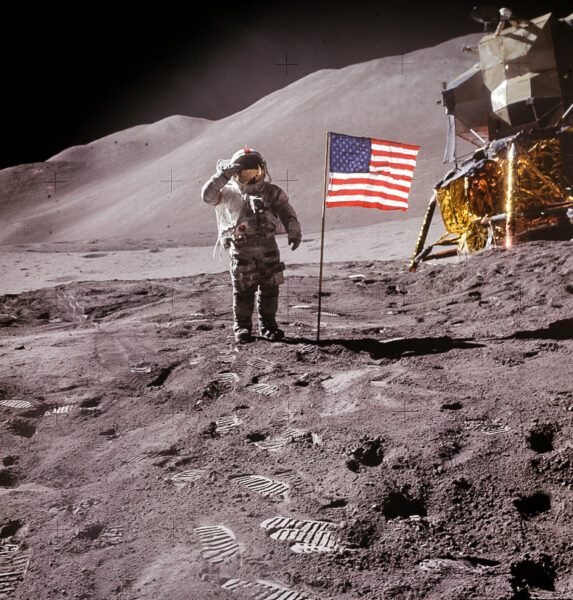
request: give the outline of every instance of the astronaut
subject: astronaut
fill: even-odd
[[[234,334],[237,342],[244,343],[252,341],[252,317],[256,298],[260,336],[276,342],[284,337],[284,333],[278,326],[276,320],[280,285],[284,280],[283,271],[286,265],[282,262],[274,235],[287,232],[289,244],[294,251],[301,243],[301,228],[295,211],[289,202],[287,194],[279,187],[271,183],[265,162],[260,152],[246,148],[237,151],[229,160],[218,160],[216,172],[203,187],[201,193],[203,201],[215,207],[220,242],[230,253],[230,269],[233,287],[233,298]]]

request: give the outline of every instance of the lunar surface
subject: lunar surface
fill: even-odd
[[[337,262],[325,266],[319,337],[317,273],[305,265],[291,264],[282,292],[279,322],[288,334],[283,343],[234,344],[228,272],[158,279],[81,281],[3,295],[1,302],[0,354],[3,366],[0,394],[2,428],[0,597],[13,599],[186,600],[190,598],[267,599],[434,599],[569,598],[573,596],[572,555],[573,448],[572,443],[572,242],[535,242],[505,250],[492,250],[457,263],[424,264],[412,274],[403,260]]]

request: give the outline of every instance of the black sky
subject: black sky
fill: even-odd
[[[339,4],[307,1],[268,4],[215,2],[200,9],[189,2],[184,8],[169,2],[136,5],[91,3],[68,8],[60,4],[48,4],[40,8],[13,1],[3,8],[0,29],[0,56],[4,112],[0,168],[27,162],[42,161],[71,145],[86,143],[109,133],[176,114],[217,119],[245,108],[261,97],[321,68],[336,68],[376,58],[405,53],[469,33],[481,31],[481,26],[470,19],[470,11],[477,1],[393,2],[356,1]],[[553,10],[560,17],[573,11],[572,1],[532,2],[528,1],[495,5],[509,5],[515,13],[528,18]],[[290,64],[285,70],[285,57]]]

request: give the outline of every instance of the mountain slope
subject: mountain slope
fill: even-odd
[[[151,125],[134,127],[86,145],[67,149],[44,163],[14,167],[0,172],[2,228],[0,232],[0,243],[77,240],[115,236],[133,238],[145,237],[164,238],[215,230],[211,208],[203,206],[198,195],[202,184],[213,172],[216,159],[230,156],[237,148],[247,145],[259,149],[265,156],[275,182],[287,188],[306,231],[317,231],[320,225],[326,132],[331,131],[396,140],[421,145],[408,215],[422,215],[434,182],[443,174],[442,156],[445,124],[442,107],[436,105],[442,82],[448,80],[475,62],[475,57],[462,52],[462,45],[480,37],[476,35],[457,39],[400,57],[388,57],[340,69],[316,72],[262,99],[241,112],[215,122],[179,116],[175,116]],[[328,213],[327,228],[357,226],[400,218],[402,213],[340,208]]]

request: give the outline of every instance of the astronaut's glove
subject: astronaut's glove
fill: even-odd
[[[288,225],[288,243],[293,251],[297,249],[301,242],[302,237],[300,225],[298,221],[290,221]]]
[[[221,176],[227,180],[230,180],[233,175],[240,171],[240,166],[236,164],[231,163],[230,159],[221,159],[217,161],[217,175]]]

